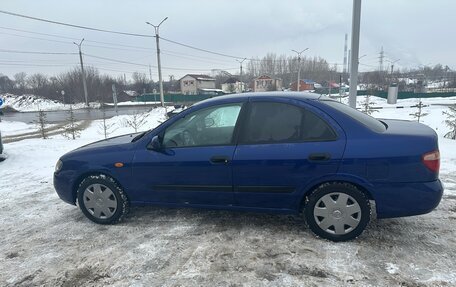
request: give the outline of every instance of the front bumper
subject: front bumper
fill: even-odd
[[[59,173],[54,173],[53,181],[54,187],[59,197],[64,201],[70,204],[75,205],[76,203],[76,193],[73,189],[74,184],[73,179],[73,173],[71,172],[57,172]]]
[[[374,187],[375,191],[374,198],[376,202],[377,214],[377,218],[384,218],[401,217],[425,214],[430,212],[437,207],[441,200],[444,188],[440,180],[435,180],[437,181],[418,183],[395,183],[375,184]]]

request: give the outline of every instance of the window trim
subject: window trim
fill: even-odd
[[[174,149],[193,148],[208,147],[231,146],[235,146],[237,141],[237,130],[239,129],[240,121],[241,117],[246,106],[247,102],[241,102],[231,102],[205,107],[192,112],[178,119],[169,126],[165,128],[165,129],[161,131],[159,136],[162,144],[165,150],[168,149]],[[166,147],[164,144],[164,138],[166,131],[180,120],[195,113],[208,109],[224,106],[234,106],[239,104],[241,108],[240,110],[234,127],[232,136],[230,142],[227,144],[212,144],[200,145],[186,146]]]
[[[260,145],[291,144],[303,143],[326,142],[333,142],[339,140],[340,138],[339,134],[336,132],[335,128],[318,114],[305,107],[291,103],[287,102],[266,100],[258,100],[251,102],[250,100],[246,105],[245,114],[242,119],[244,124],[241,126],[236,139],[236,145]],[[322,121],[330,128],[333,133],[335,137],[332,139],[322,140],[318,139],[314,140],[308,139],[310,140],[299,140],[289,141],[289,140],[278,142],[277,141],[273,142],[251,142],[245,141],[242,137],[246,129],[247,129],[248,117],[252,108],[252,105],[256,103],[270,103],[283,104],[293,106],[305,111],[313,114]]]

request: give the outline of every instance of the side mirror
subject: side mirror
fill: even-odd
[[[161,151],[163,150],[163,146],[160,140],[159,136],[154,136],[149,144],[147,148],[153,150],[157,151]]]

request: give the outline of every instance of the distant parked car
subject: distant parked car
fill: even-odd
[[[54,186],[61,199],[72,204],[78,203],[83,213],[92,221],[102,224],[116,223],[127,213],[129,205],[149,204],[178,207],[184,206],[297,214],[303,213],[311,230],[321,237],[335,241],[349,240],[361,234],[370,220],[374,201],[378,218],[400,217],[428,213],[438,205],[442,196],[443,188],[438,177],[440,160],[436,133],[430,128],[420,123],[397,120],[377,120],[336,101],[315,94],[274,92],[270,93],[249,93],[212,98],[196,104],[150,131],[138,134],[117,137],[84,146],[62,156],[57,163],[54,175]]]

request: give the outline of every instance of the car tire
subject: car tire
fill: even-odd
[[[347,183],[327,183],[320,186],[316,189],[307,197],[304,209],[304,214],[309,228],[318,236],[333,241],[345,241],[353,239],[359,236],[364,230],[370,220],[371,210],[369,199],[354,185]]]
[[[92,175],[85,178],[80,184],[77,193],[78,204],[84,215],[93,222],[100,224],[113,224],[122,220],[129,210],[129,202],[127,197],[122,189],[113,178],[102,174],[98,175]]]

